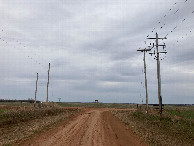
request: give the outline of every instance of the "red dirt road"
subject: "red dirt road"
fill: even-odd
[[[110,109],[89,109],[75,117],[67,122],[65,122],[56,127],[53,128],[48,131],[36,136],[29,140],[24,142],[22,145],[26,145],[47,146],[54,146],[52,145],[59,146],[139,146],[143,146],[148,145],[137,136],[129,129],[118,119],[111,114]]]

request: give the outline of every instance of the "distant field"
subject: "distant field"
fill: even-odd
[[[61,103],[56,103],[59,105],[65,107],[82,107],[97,108],[114,108],[123,109],[127,109],[136,108],[137,106],[137,104],[126,104],[122,103],[124,104],[120,103],[82,103],[66,102],[59,102]]]
[[[13,106],[33,106],[34,104],[33,103],[23,102],[0,102],[0,105],[5,105],[10,106],[8,105]]]

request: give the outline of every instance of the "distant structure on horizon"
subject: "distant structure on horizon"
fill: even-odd
[[[95,100],[95,103],[99,103],[99,101],[97,100]]]

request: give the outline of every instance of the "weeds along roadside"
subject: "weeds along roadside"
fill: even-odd
[[[194,145],[194,119],[188,118],[180,117],[176,115],[172,115],[169,110],[164,110],[164,113],[162,117],[160,117],[156,110],[152,110],[149,114],[145,114],[145,111],[115,111],[117,110],[113,111],[113,114],[117,117],[133,130],[133,131],[144,139],[151,145]],[[185,112],[184,110],[183,113]]]

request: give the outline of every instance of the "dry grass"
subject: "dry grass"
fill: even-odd
[[[33,108],[22,110],[24,109],[14,110],[10,110],[6,111],[0,115],[0,127],[7,125],[14,124],[16,124],[20,122],[24,122],[35,119],[40,118],[47,116],[53,116],[57,115],[61,113],[66,113],[70,110],[65,110],[61,108],[55,107],[48,107],[46,108]]]
[[[31,107],[23,108],[18,108],[14,110],[12,109],[8,110],[4,112],[0,115],[0,145],[4,145],[11,144],[22,139],[22,140],[31,136],[36,133],[44,130],[55,125],[56,124],[66,119],[73,114],[74,114],[80,111],[77,109],[65,109],[57,106],[49,105],[43,105],[42,108],[35,108]]]
[[[142,137],[151,145],[170,145],[175,146],[173,145],[181,146],[186,145],[184,146],[194,145],[194,121],[190,119],[186,119],[169,114],[168,111],[164,111],[164,114],[162,118],[160,117],[159,116],[156,110],[150,110],[150,114],[145,114],[145,112],[139,111],[134,112],[130,111],[113,111],[113,114],[120,119],[127,125],[133,129],[135,133]]]

